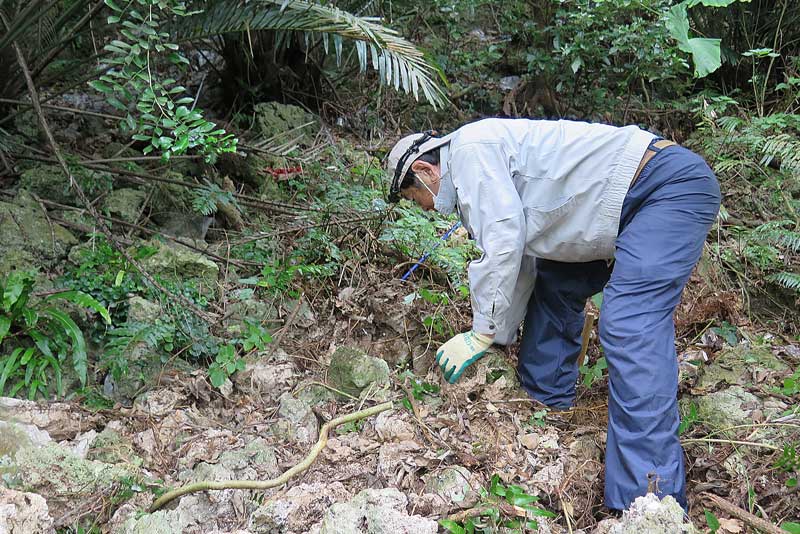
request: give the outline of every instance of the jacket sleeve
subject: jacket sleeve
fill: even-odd
[[[451,153],[450,166],[463,220],[473,235],[482,254],[480,258],[471,262],[468,269],[473,313],[473,330],[483,334],[493,334],[506,327],[514,289],[519,273],[526,240],[526,226],[522,203],[512,181],[507,157],[501,145],[482,143],[462,144]]]

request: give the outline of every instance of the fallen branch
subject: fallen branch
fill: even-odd
[[[768,534],[785,534],[787,532],[766,520],[758,517],[721,497],[710,493],[702,493],[701,496],[709,500],[721,510],[743,521],[753,528]]]
[[[309,469],[327,443],[330,430],[340,425],[361,420],[392,408],[392,402],[387,402],[346,415],[338,417],[326,423],[321,427],[318,440],[306,457],[300,462],[276,478],[264,481],[252,480],[210,481],[201,481],[186,485],[166,493],[157,499],[150,508],[150,513],[155,512],[173,500],[184,495],[200,491],[232,489],[240,489],[263,490],[280,486],[286,483],[293,477]]]

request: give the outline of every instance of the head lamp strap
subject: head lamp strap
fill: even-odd
[[[423,133],[421,137],[413,142],[406,151],[399,159],[394,174],[390,189],[389,200],[392,202],[396,202],[399,198],[400,187],[402,183],[403,174],[403,170],[408,159],[417,153],[422,145],[432,138],[436,137],[436,131],[430,130]]]

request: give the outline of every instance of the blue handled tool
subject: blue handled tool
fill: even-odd
[[[406,281],[411,274],[422,264],[426,261],[429,256],[445,241],[446,241],[455,230],[461,226],[461,222],[457,221],[440,239],[438,243],[429,251],[422,255],[418,261],[402,276],[401,280]]]

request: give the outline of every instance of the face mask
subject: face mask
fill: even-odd
[[[432,195],[434,203],[437,201],[437,195],[436,195],[422,178],[418,177],[419,182],[420,182],[427,191]]]

